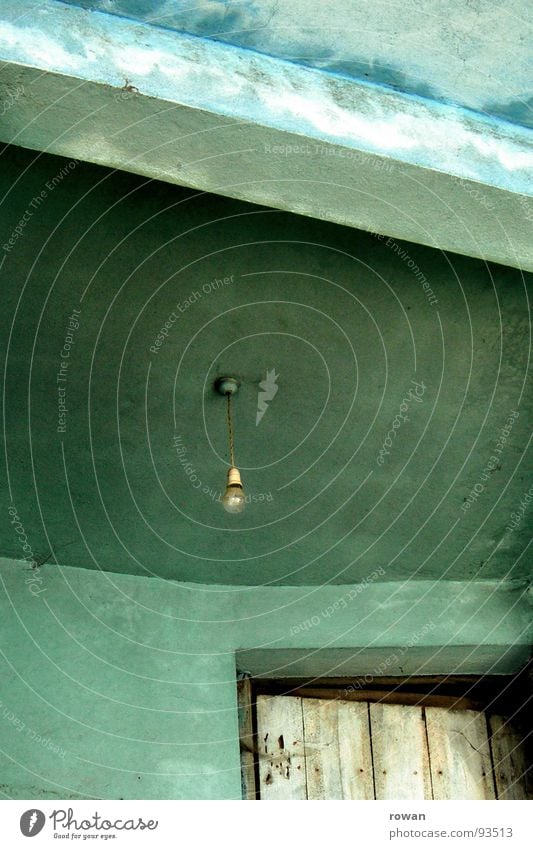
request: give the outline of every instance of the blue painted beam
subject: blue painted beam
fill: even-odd
[[[315,0],[261,0],[241,0],[229,3],[223,0],[61,0],[67,3],[217,40],[347,77],[371,82],[427,98],[463,106],[516,123],[533,127],[533,111],[530,44],[526,34],[531,21],[531,3],[527,0],[485,0],[481,3],[465,4],[464,0],[440,0],[421,4],[418,0],[392,0],[370,3],[366,0],[337,0],[331,3],[320,3]]]
[[[530,234],[533,206],[527,195],[531,190],[531,134],[523,127],[484,117],[479,113],[303,67],[244,49],[48,0],[36,7],[32,0],[3,0],[0,23],[4,115],[0,134],[3,141],[74,157],[377,232],[520,267],[533,268]]]

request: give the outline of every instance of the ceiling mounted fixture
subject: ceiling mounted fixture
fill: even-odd
[[[239,470],[235,465],[233,428],[231,404],[232,397],[238,390],[238,384],[237,380],[231,377],[221,377],[216,380],[215,385],[216,391],[227,398],[227,416],[229,443],[229,449],[230,463],[227,475],[227,485],[222,500],[223,507],[228,512],[233,514],[240,513],[245,509],[245,496]]]

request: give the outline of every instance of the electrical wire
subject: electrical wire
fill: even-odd
[[[227,396],[227,416],[228,426],[229,442],[230,464],[231,467],[235,467],[234,446],[233,425],[232,421],[231,408],[231,399],[232,393],[228,391]]]

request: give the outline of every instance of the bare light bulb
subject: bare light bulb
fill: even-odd
[[[245,507],[245,497],[239,471],[236,467],[230,467],[228,471],[227,480],[227,484],[225,492],[222,498],[222,505],[227,512],[233,514],[241,513]]]

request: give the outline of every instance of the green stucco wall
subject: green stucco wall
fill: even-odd
[[[193,611],[187,589],[152,584],[149,580],[69,570],[45,580],[46,593],[33,599],[19,571],[8,570],[2,607],[1,628],[3,653],[0,690],[1,790],[7,798],[238,798],[240,794],[239,756],[236,729],[234,657],[230,651],[218,648],[215,640],[206,639],[206,625],[193,619],[209,618],[208,607],[196,593]]]
[[[274,677],[296,675],[393,675],[443,672],[500,673],[516,670],[527,658],[531,615],[523,589],[484,584],[412,582],[407,589],[395,584],[315,588],[236,588],[192,585],[50,565],[36,573],[26,562],[0,561],[0,754],[1,793],[8,798],[241,798],[236,703],[236,669]]]

